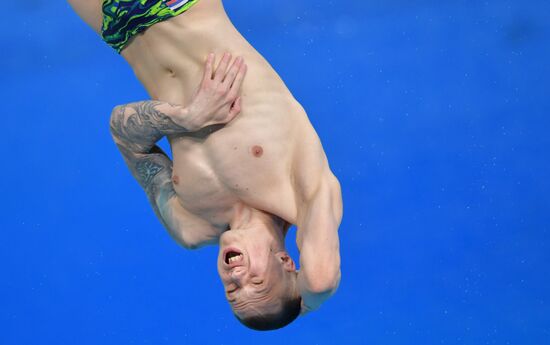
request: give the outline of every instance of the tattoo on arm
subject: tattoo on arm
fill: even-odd
[[[125,159],[133,175],[144,190],[157,216],[166,228],[169,228],[170,210],[166,207],[169,201],[175,194],[171,178],[172,172],[172,161],[164,154],[160,148],[154,147],[158,153],[144,154],[137,154],[133,160]]]
[[[168,206],[168,202],[175,194],[171,180],[172,170],[172,163],[169,157],[155,143],[166,135],[176,134],[186,132],[184,128],[174,123],[170,116],[181,110],[180,107],[157,101],[146,101],[116,107],[113,111],[111,118],[110,127],[113,138],[122,154],[127,165],[132,174],[144,190],[156,214],[166,228],[170,229],[171,217],[171,211]]]
[[[164,168],[162,166],[152,162],[151,160],[142,160],[137,162],[135,167],[137,174],[139,180],[141,180],[144,186],[149,186],[154,177]]]
[[[122,144],[126,146],[134,152],[147,153],[162,136],[183,133],[187,130],[180,126],[173,121],[171,117],[182,111],[182,107],[164,102],[154,101],[144,101],[120,106],[116,107],[113,111],[110,124],[111,132],[118,144]]]

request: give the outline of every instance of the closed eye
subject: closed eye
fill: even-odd
[[[234,293],[235,292],[239,289],[239,286],[235,284],[231,284],[227,287],[226,292],[226,293],[229,297],[229,295]]]
[[[237,299],[235,295],[235,293],[238,289],[236,288],[232,290],[226,292],[226,298],[228,302],[232,303],[236,301]]]
[[[263,280],[259,279],[255,280],[253,278],[252,283],[252,284],[258,286],[263,284]]]

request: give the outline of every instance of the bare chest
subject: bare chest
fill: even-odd
[[[174,162],[173,183],[182,204],[186,209],[215,225],[222,226],[230,221],[235,205],[243,203],[274,214],[288,220],[294,218],[295,206],[291,177],[294,138],[293,131],[282,124],[277,125],[265,118],[246,116],[241,117],[223,128],[212,129],[212,132],[198,133],[173,139],[172,144]]]

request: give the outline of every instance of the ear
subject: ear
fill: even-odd
[[[282,251],[282,252],[275,253],[278,260],[286,271],[292,272],[296,271],[296,267],[294,262],[287,252]]]

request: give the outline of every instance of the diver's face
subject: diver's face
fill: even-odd
[[[255,306],[260,306],[266,313],[270,307],[275,309],[280,307],[280,296],[284,295],[289,273],[295,270],[294,264],[286,252],[282,251],[275,252],[272,247],[273,241],[262,229],[247,229],[246,231],[240,230],[225,231],[220,238],[220,247],[218,259],[218,272],[223,283],[227,299],[235,313],[241,316]]]

